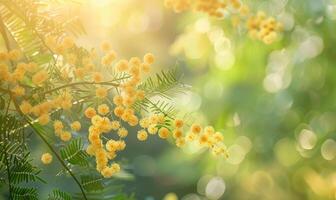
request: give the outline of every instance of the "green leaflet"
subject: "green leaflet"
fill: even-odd
[[[103,190],[104,188],[103,182],[101,182],[105,179],[100,175],[83,175],[81,176],[81,180],[82,186],[83,186],[85,190],[90,191],[96,191]]]
[[[172,92],[175,93],[183,92],[185,90],[186,86],[180,82],[181,76],[182,78],[182,74],[176,67],[174,68],[166,71],[162,71],[154,76],[147,79],[144,83],[139,86],[139,89],[146,91],[146,93],[151,95],[152,96],[157,96],[155,95],[161,96],[165,98],[170,99],[170,95]]]
[[[14,186],[12,189],[12,196],[13,200],[38,200],[38,196],[37,189],[35,188],[24,187],[20,187]]]
[[[88,160],[87,160],[89,157],[87,153],[83,150],[83,144],[81,139],[79,138],[73,140],[64,148],[63,148],[60,150],[61,156],[64,160],[74,165],[87,166],[88,164]]]
[[[54,189],[48,196],[48,200],[70,200],[72,199],[71,195],[58,189]]]

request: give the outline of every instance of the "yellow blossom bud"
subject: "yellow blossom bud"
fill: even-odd
[[[155,59],[153,54],[149,53],[147,53],[144,57],[144,61],[145,63],[151,65],[149,64],[153,64]]]
[[[144,118],[140,120],[140,126],[143,128],[148,128],[150,124],[150,122],[148,118]]]
[[[87,118],[91,118],[95,116],[96,114],[96,110],[94,108],[90,107],[88,107],[85,111],[84,113]]]
[[[181,138],[183,135],[182,131],[178,129],[175,129],[173,132],[173,137],[176,138]]]
[[[102,104],[98,106],[98,113],[102,115],[104,115],[108,114],[110,110],[109,111],[109,107],[105,104]]]
[[[41,159],[42,163],[46,165],[50,164],[52,161],[52,155],[49,153],[44,153],[43,155],[42,153]]]
[[[117,106],[114,110],[114,114],[118,117],[120,117],[124,114],[124,110],[126,110],[121,106]]]
[[[58,137],[62,131],[64,127],[62,122],[58,120],[55,120],[53,125],[55,132],[55,133]]]
[[[137,137],[139,141],[143,141],[147,140],[148,136],[147,132],[144,130],[140,130],[139,132],[138,130]]]
[[[65,142],[69,141],[72,137],[71,133],[67,131],[63,131],[62,133],[61,131],[60,138],[61,140]]]
[[[112,130],[118,130],[120,127],[120,122],[118,121],[113,121],[112,120],[111,125]]]
[[[169,137],[170,133],[169,129],[165,128],[167,127],[162,127],[161,129],[160,127],[159,133],[159,137],[163,139],[167,139]]]
[[[45,125],[49,123],[50,119],[49,114],[42,114],[38,119],[38,120],[41,125]]]
[[[182,119],[175,119],[174,124],[176,128],[182,128],[184,123]]]
[[[151,124],[148,128],[147,131],[148,129],[149,134],[156,134],[158,130],[158,129],[155,124]]]
[[[127,129],[123,128],[120,128],[118,131],[119,138],[120,137],[122,138],[127,137],[128,133]]]
[[[202,129],[200,125],[196,124],[193,124],[191,127],[191,132],[195,134],[199,134],[200,133]]]
[[[106,97],[108,93],[107,89],[103,87],[100,87],[96,89],[96,96],[99,98],[105,98]]]
[[[118,106],[122,105],[123,101],[123,98],[119,95],[117,95],[113,97],[113,103]]]
[[[81,123],[78,121],[74,121],[71,125],[71,129],[74,131],[79,131],[81,128]]]
[[[185,145],[185,143],[186,143],[184,138],[178,138],[178,140],[177,138],[175,142],[177,147],[181,147]]]

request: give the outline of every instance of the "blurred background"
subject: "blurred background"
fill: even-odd
[[[159,199],[171,200],[234,199],[294,199],[336,199],[336,65],[336,0],[330,0],[258,0],[246,1],[253,11],[262,10],[275,17],[284,24],[284,32],[279,40],[271,45],[250,39],[243,29],[232,27],[230,19],[215,19],[199,13],[189,12],[178,14],[164,8],[162,0],[90,0],[79,4],[72,4],[64,11],[80,17],[88,34],[80,37],[78,43],[87,47],[98,47],[102,40],[110,41],[120,58],[143,55],[147,52],[152,52],[156,57],[156,70],[168,69],[177,65],[184,74],[182,81],[193,87],[190,91],[177,96],[175,102],[182,113],[189,113],[204,125],[211,124],[224,133],[225,142],[230,153],[230,159],[217,158],[192,146],[179,149],[172,144],[153,138],[141,144],[133,137],[129,138],[128,148],[122,155],[128,172],[135,177],[125,174],[120,181],[127,193],[135,193],[136,199],[152,200]],[[72,182],[60,177],[53,177],[54,185],[42,185],[46,192],[53,187],[71,189]],[[56,161],[52,166],[44,167],[43,176],[47,177],[60,170]],[[38,147],[34,153],[38,159],[42,147]],[[36,164],[41,165],[37,159]]]

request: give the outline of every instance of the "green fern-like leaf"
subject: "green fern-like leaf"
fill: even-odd
[[[71,195],[65,192],[58,189],[54,189],[48,196],[48,200],[70,200],[72,199]]]
[[[95,190],[87,191],[87,195],[88,199],[93,200],[135,200],[134,194],[129,195],[124,192],[123,190],[123,186],[118,183],[114,180],[108,180],[107,183],[104,184],[104,188],[103,188],[99,190]],[[74,199],[79,200],[83,199],[82,198],[80,194],[75,194],[74,197]]]
[[[9,33],[10,37],[12,37],[25,55],[28,58],[40,64],[43,64],[51,60],[51,56],[42,52],[47,52],[47,49],[43,42],[34,29],[28,23],[27,25],[26,17],[20,7],[16,3],[15,1],[5,0],[1,0],[0,7],[0,11],[2,20],[5,26]]]
[[[37,190],[36,188],[23,187],[19,187],[15,186],[12,189],[12,196],[13,200],[36,200],[38,199],[38,195]]]
[[[60,150],[61,156],[64,160],[74,165],[87,166],[88,164],[88,160],[87,160],[89,157],[87,153],[83,150],[83,144],[80,138],[78,139],[72,140],[70,144],[69,144],[64,148],[63,148]]]
[[[176,69],[178,68],[173,68],[173,69],[166,71],[162,71],[158,73],[152,77],[148,78],[144,83],[139,86],[139,89],[146,91],[146,92],[149,96],[155,96],[157,95],[166,98],[170,99],[170,97],[173,93],[177,93],[182,92],[185,90],[186,86],[180,82],[181,77],[182,77],[181,73]]]
[[[23,158],[24,154],[23,153],[25,149],[24,140],[24,134],[23,130],[19,130],[15,128],[21,125],[20,121],[17,120],[16,117],[7,115],[8,116],[2,115],[0,115],[0,162],[3,163],[8,162],[13,159],[16,158]]]
[[[105,179],[101,176],[95,175],[83,175],[81,176],[81,180],[82,186],[83,186],[85,190],[90,191],[96,191],[103,190],[104,188],[103,182],[101,182]]]
[[[46,182],[37,175],[39,175],[41,171],[35,167],[31,165],[30,160],[28,160],[29,154],[28,152],[24,157],[24,159],[14,159],[13,164],[13,165],[10,170],[11,170],[11,182],[15,184],[23,182],[35,182],[37,181]]]
[[[145,98],[143,101],[135,103],[134,108],[137,110],[144,110],[148,112],[158,114],[162,114],[171,120],[175,118],[178,113],[178,111],[177,111],[172,103],[161,99],[162,100],[159,100],[155,101],[148,98]]]

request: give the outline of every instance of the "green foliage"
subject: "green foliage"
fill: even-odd
[[[181,93],[186,91],[187,86],[181,82],[182,73],[181,73],[176,66],[175,68],[166,71],[162,71],[147,79],[143,84],[139,86],[139,89],[144,90],[148,94],[144,100],[136,102],[134,106],[136,110],[145,110],[148,112],[159,114],[163,114],[169,118],[174,118],[178,112],[174,107],[173,103],[171,101],[171,96],[173,96],[177,93]],[[155,97],[163,97],[163,99],[155,100]]]
[[[7,165],[5,163],[9,162],[9,160],[24,158],[23,153],[25,148],[24,141],[24,134],[23,130],[16,129],[17,126],[18,128],[21,124],[14,116],[4,115],[0,115],[0,160],[1,164]]]
[[[16,186],[12,188],[12,196],[13,200],[38,200],[38,195],[37,190],[36,188],[24,187],[16,187]]]
[[[154,75],[153,77],[149,77],[143,84],[139,86],[139,89],[141,89],[145,91],[150,96],[160,96],[169,99],[171,98],[172,94],[177,93],[184,92],[186,88],[186,86],[185,85],[181,83],[182,74],[178,69],[177,67],[173,67],[175,68],[166,71],[162,71]]]
[[[64,160],[74,165],[87,166],[88,164],[88,155],[83,149],[83,144],[81,139],[79,138],[72,140],[68,145],[60,150],[61,156]]]
[[[48,200],[70,200],[72,199],[71,195],[58,189],[54,189],[48,196]]]
[[[0,115],[0,171],[1,177],[7,177],[8,186],[10,187],[10,194],[11,198],[15,200],[18,199],[23,200],[37,199],[37,192],[36,188],[26,187],[22,187],[15,185],[24,182],[26,183],[39,181],[44,182],[38,175],[40,174],[40,170],[31,164],[29,158],[29,152],[27,150],[25,143],[25,138],[24,134],[23,129],[16,129],[22,125],[19,120],[16,119],[16,117],[8,115]]]
[[[23,157],[25,158],[20,160],[14,159],[14,163],[15,163],[11,169],[11,180],[14,184],[24,182],[32,182],[39,181],[43,182],[45,181],[38,176],[39,175],[41,171],[37,168],[32,165],[31,164],[29,159],[28,161],[29,153],[27,153],[26,156]]]
[[[103,184],[101,188],[98,190],[92,190],[87,192],[88,199],[93,200],[135,200],[134,194],[128,195],[123,192],[123,186],[122,186],[115,181],[111,180],[107,180],[108,183]],[[91,176],[93,177],[87,178],[88,182],[90,182],[89,179],[91,179],[91,181],[96,182],[95,179],[102,184],[102,180],[98,180],[103,178],[99,177]],[[74,198],[79,200],[82,199],[80,195],[75,195]]]
[[[100,175],[83,175],[81,176],[81,180],[82,186],[83,186],[85,190],[90,191],[96,191],[103,190],[104,188],[103,182],[101,182],[105,179]]]

